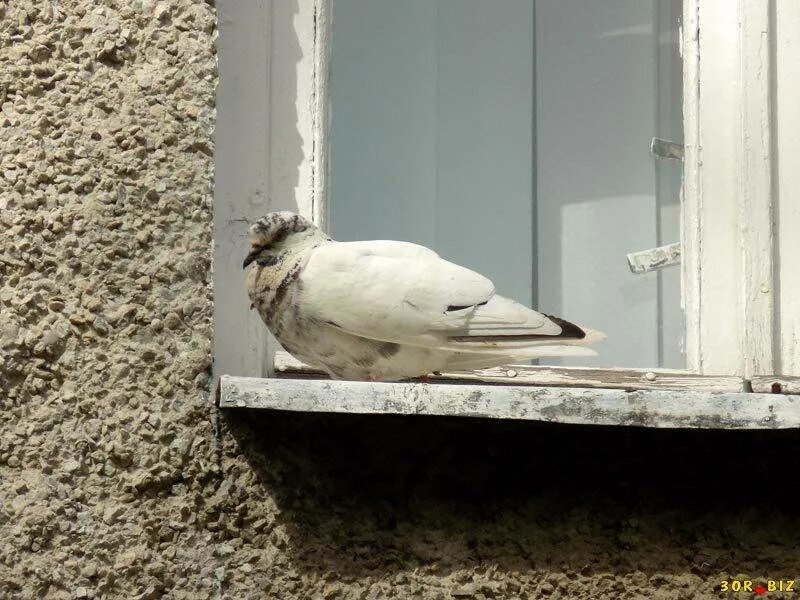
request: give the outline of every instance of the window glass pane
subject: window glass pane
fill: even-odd
[[[570,363],[609,366],[683,366],[678,267],[644,275],[631,275],[624,255],[678,240],[680,163],[656,163],[648,151],[652,136],[681,141],[681,75],[676,43],[680,1],[623,0],[588,3],[583,0],[403,0],[333,0],[331,203],[333,235],[338,239],[403,239],[429,245],[445,257],[491,276],[499,292],[542,310],[605,331],[609,336],[596,359],[574,359]]]

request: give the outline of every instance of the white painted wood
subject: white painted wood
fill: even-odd
[[[681,195],[681,226],[680,230],[682,250],[681,272],[682,304],[684,315],[684,348],[687,369],[699,373],[703,371],[700,333],[701,297],[700,255],[701,249],[701,218],[702,201],[700,181],[700,125],[699,121],[700,103],[700,55],[699,0],[684,0],[682,26],[683,88],[684,160],[684,177]]]
[[[241,264],[247,249],[246,231],[249,222],[272,210],[291,210],[323,222],[326,179],[326,58],[329,44],[325,32],[330,22],[325,18],[328,1],[292,3],[275,0],[239,0],[222,2],[219,7],[219,59],[220,81],[217,98],[215,202],[214,211],[214,373],[261,375],[269,374],[276,344],[255,312],[249,310]]]
[[[620,389],[665,389],[728,392],[741,392],[747,390],[743,378],[732,376],[701,376],[684,371],[660,369],[647,370],[635,369],[601,369],[574,367],[556,367],[521,365],[508,365],[500,367],[463,372],[449,372],[428,376],[429,381],[461,381],[523,385]],[[325,377],[320,371],[301,362],[286,352],[277,352],[274,368],[277,377]]]
[[[744,325],[743,342],[744,376],[750,377],[756,374],[775,372],[773,337],[774,333],[773,234],[772,135],[771,38],[773,34],[770,13],[774,8],[773,3],[763,0],[742,0],[740,4],[741,16],[741,36],[742,150],[742,165],[740,217],[743,280],[742,284]]]
[[[218,403],[221,408],[254,408],[286,411],[360,414],[433,415],[526,420],[581,424],[642,426],[662,428],[781,429],[800,427],[800,397],[791,395],[645,390],[632,391],[577,388],[529,387],[524,386],[354,382],[317,380],[265,379],[222,376],[218,392]]]
[[[627,258],[630,270],[634,273],[644,273],[669,266],[680,265],[681,257],[681,243],[675,243],[635,253],[628,254]]]
[[[700,372],[750,375],[773,370],[773,272],[772,197],[770,15],[773,4],[759,0],[743,0],[734,4],[702,0],[684,2],[685,175],[683,209],[684,302],[687,315],[687,353],[689,367]]]
[[[220,373],[263,376],[268,373],[270,361],[267,355],[267,333],[256,313],[248,311],[249,302],[245,291],[241,265],[246,246],[245,232],[248,220],[268,210],[270,171],[270,90],[271,1],[221,2],[218,8],[219,33],[218,54],[220,79],[217,91],[217,112],[215,152],[214,239],[213,269],[214,289],[214,372]]]
[[[751,380],[752,390],[755,392],[771,393],[794,394],[800,394],[800,377],[794,376],[780,376],[770,375],[768,376],[754,376]]]
[[[698,171],[699,187],[696,195],[689,193],[694,188],[687,188],[684,193],[684,204],[696,204],[700,230],[700,242],[696,247],[700,297],[698,305],[700,349],[698,369],[702,373],[743,374],[743,328],[741,234],[739,224],[742,183],[741,70],[738,2],[735,6],[728,3],[699,0],[699,71],[698,138],[690,141],[686,130],[685,147],[697,146],[696,163],[690,163],[688,151],[685,163],[688,178],[694,178],[694,169]]]
[[[330,84],[330,70],[332,23],[331,4],[332,0],[315,0],[314,31],[314,69],[312,77],[312,105],[311,109],[312,125],[313,155],[312,172],[313,190],[311,216],[314,222],[326,231],[330,230],[330,206],[329,199],[330,165],[330,119],[331,107]]]
[[[780,365],[774,370],[785,375],[800,376],[800,266],[800,171],[800,39],[800,3],[793,0],[775,0],[775,26],[772,37],[775,60],[775,102],[774,149],[776,153],[774,180],[777,188],[777,208],[776,212],[777,234],[777,257],[775,272],[779,278],[775,292],[778,317],[777,324],[779,332],[776,341],[780,351]]]
[[[269,210],[291,210],[309,218],[314,218],[314,162],[315,130],[316,50],[317,39],[315,29],[316,2],[303,2],[297,3],[273,0],[271,7],[271,38],[269,62],[271,89],[269,105],[270,134],[269,138],[270,154]],[[247,115],[239,115],[240,119],[247,121]]]

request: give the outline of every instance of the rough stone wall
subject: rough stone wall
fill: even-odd
[[[285,415],[232,411],[217,423],[207,395],[211,325],[210,273],[213,97],[216,80],[214,6],[193,0],[20,0],[0,4],[0,480],[0,598],[150,598],[401,599],[496,598],[663,599],[745,597],[720,592],[719,581],[732,577],[788,579],[800,576],[799,518],[793,483],[800,464],[797,432],[664,432],[450,419]]]
[[[214,4],[190,0],[13,0],[0,6],[0,348],[0,598],[159,597],[163,590],[177,589],[175,597],[206,597],[215,587],[212,534],[197,524],[197,508],[217,476],[212,425],[205,391],[209,377],[211,326],[210,265],[216,21]]]

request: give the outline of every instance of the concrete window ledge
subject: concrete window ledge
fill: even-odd
[[[526,420],[578,424],[639,426],[663,428],[747,429],[780,429],[800,427],[800,395],[721,391],[600,389],[596,388],[437,383],[379,383],[300,378],[249,378],[222,375],[217,390],[217,406],[225,409],[244,408],[304,412],[410,415],[427,415]]]

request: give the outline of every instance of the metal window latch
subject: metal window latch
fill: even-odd
[[[650,146],[650,151],[653,156],[660,159],[679,160],[683,160],[684,156],[684,149],[683,145],[670,141],[655,137],[653,137]]]
[[[641,274],[665,267],[679,264],[681,260],[681,243],[671,244],[628,254],[627,259],[631,271],[636,274]],[[650,146],[650,152],[656,159],[683,160],[684,156],[684,147],[680,144],[653,136]]]
[[[681,261],[681,243],[671,244],[642,251],[628,254],[627,259],[631,272],[638,274],[644,273],[665,267],[679,264]]]

